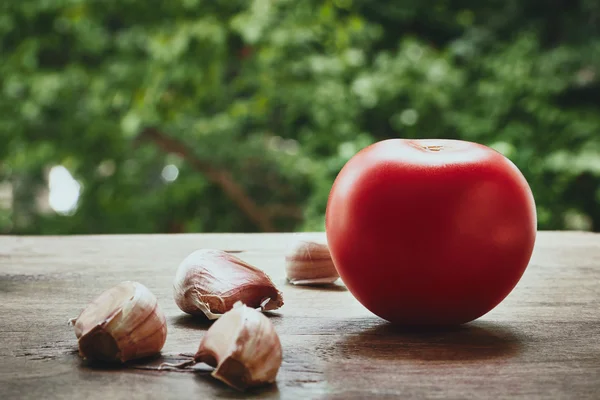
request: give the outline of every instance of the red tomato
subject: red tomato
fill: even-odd
[[[533,196],[526,180],[514,164],[501,154],[481,144],[451,140],[410,140],[394,139],[380,142],[366,148],[353,157],[340,172],[331,190],[326,213],[326,230],[331,253],[338,272],[352,294],[373,313],[393,323],[412,325],[441,325],[466,323],[487,313],[502,301],[518,283],[530,260],[536,236],[536,210]]]

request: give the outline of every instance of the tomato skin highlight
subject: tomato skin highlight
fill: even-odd
[[[480,144],[453,140],[414,140],[392,139],[376,143],[358,152],[341,170],[332,187],[327,206],[326,219],[327,238],[334,263],[342,279],[352,294],[371,312],[393,323],[407,325],[452,325],[465,323],[481,317],[499,304],[515,287],[529,263],[535,242],[537,226],[535,202],[529,185],[515,165],[500,153]]]

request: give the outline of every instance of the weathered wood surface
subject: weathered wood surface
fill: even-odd
[[[189,399],[249,397],[295,399],[328,398],[344,399],[365,398],[547,398],[600,399],[600,234],[540,232],[531,264],[516,289],[501,305],[478,321],[449,331],[419,332],[396,329],[369,313],[340,285],[320,290],[286,285],[283,258],[287,246],[294,240],[293,235],[185,235],[57,237],[0,237],[0,399],[24,398],[39,399],[57,398],[106,399],[158,398]],[[175,361],[180,353],[193,353],[210,323],[182,314],[172,300],[172,278],[179,262],[190,252],[202,246],[240,252],[240,257],[266,270],[284,293],[285,306],[271,317],[284,347],[284,361],[275,386],[242,394],[211,378],[204,367],[194,373],[149,370],[164,360]],[[76,339],[67,322],[101,291],[124,280],[139,280],[154,292],[167,315],[169,332],[162,358],[123,368],[96,367],[83,362],[76,353]]]

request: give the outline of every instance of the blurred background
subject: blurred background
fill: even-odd
[[[48,234],[166,232],[239,232],[323,230],[327,197],[334,178],[346,161],[364,146],[386,138],[456,138],[488,144],[514,161],[528,179],[537,200],[540,229],[600,230],[600,3],[596,0],[406,0],[389,2],[361,0],[4,0],[0,2],[0,234]]]

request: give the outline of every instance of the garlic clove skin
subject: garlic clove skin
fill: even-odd
[[[293,284],[298,285],[323,285],[330,284],[336,281],[340,277],[333,262],[329,249],[327,245],[310,241],[300,240],[295,243],[286,256],[286,272],[288,281]]]
[[[127,281],[105,291],[84,309],[79,316],[71,321],[74,326],[75,334],[78,339],[79,354],[86,359],[114,362],[124,362],[134,359],[146,357],[159,353],[166,341],[167,329],[165,316],[159,307],[156,297],[143,285],[137,282]]]
[[[250,387],[260,386],[274,382],[282,362],[282,347],[278,336],[270,320],[264,315],[255,309],[238,302],[231,311],[227,312],[211,326],[201,341],[198,351],[194,358],[196,362],[203,362],[215,368],[212,376],[237,389],[242,391]]]
[[[175,302],[182,311],[192,315],[203,315],[212,320],[218,318],[231,309],[238,300],[252,308],[259,308],[264,311],[275,310],[283,305],[282,295],[267,275],[261,270],[224,251],[211,249],[202,249],[194,252],[184,259],[178,267],[173,285]]]

